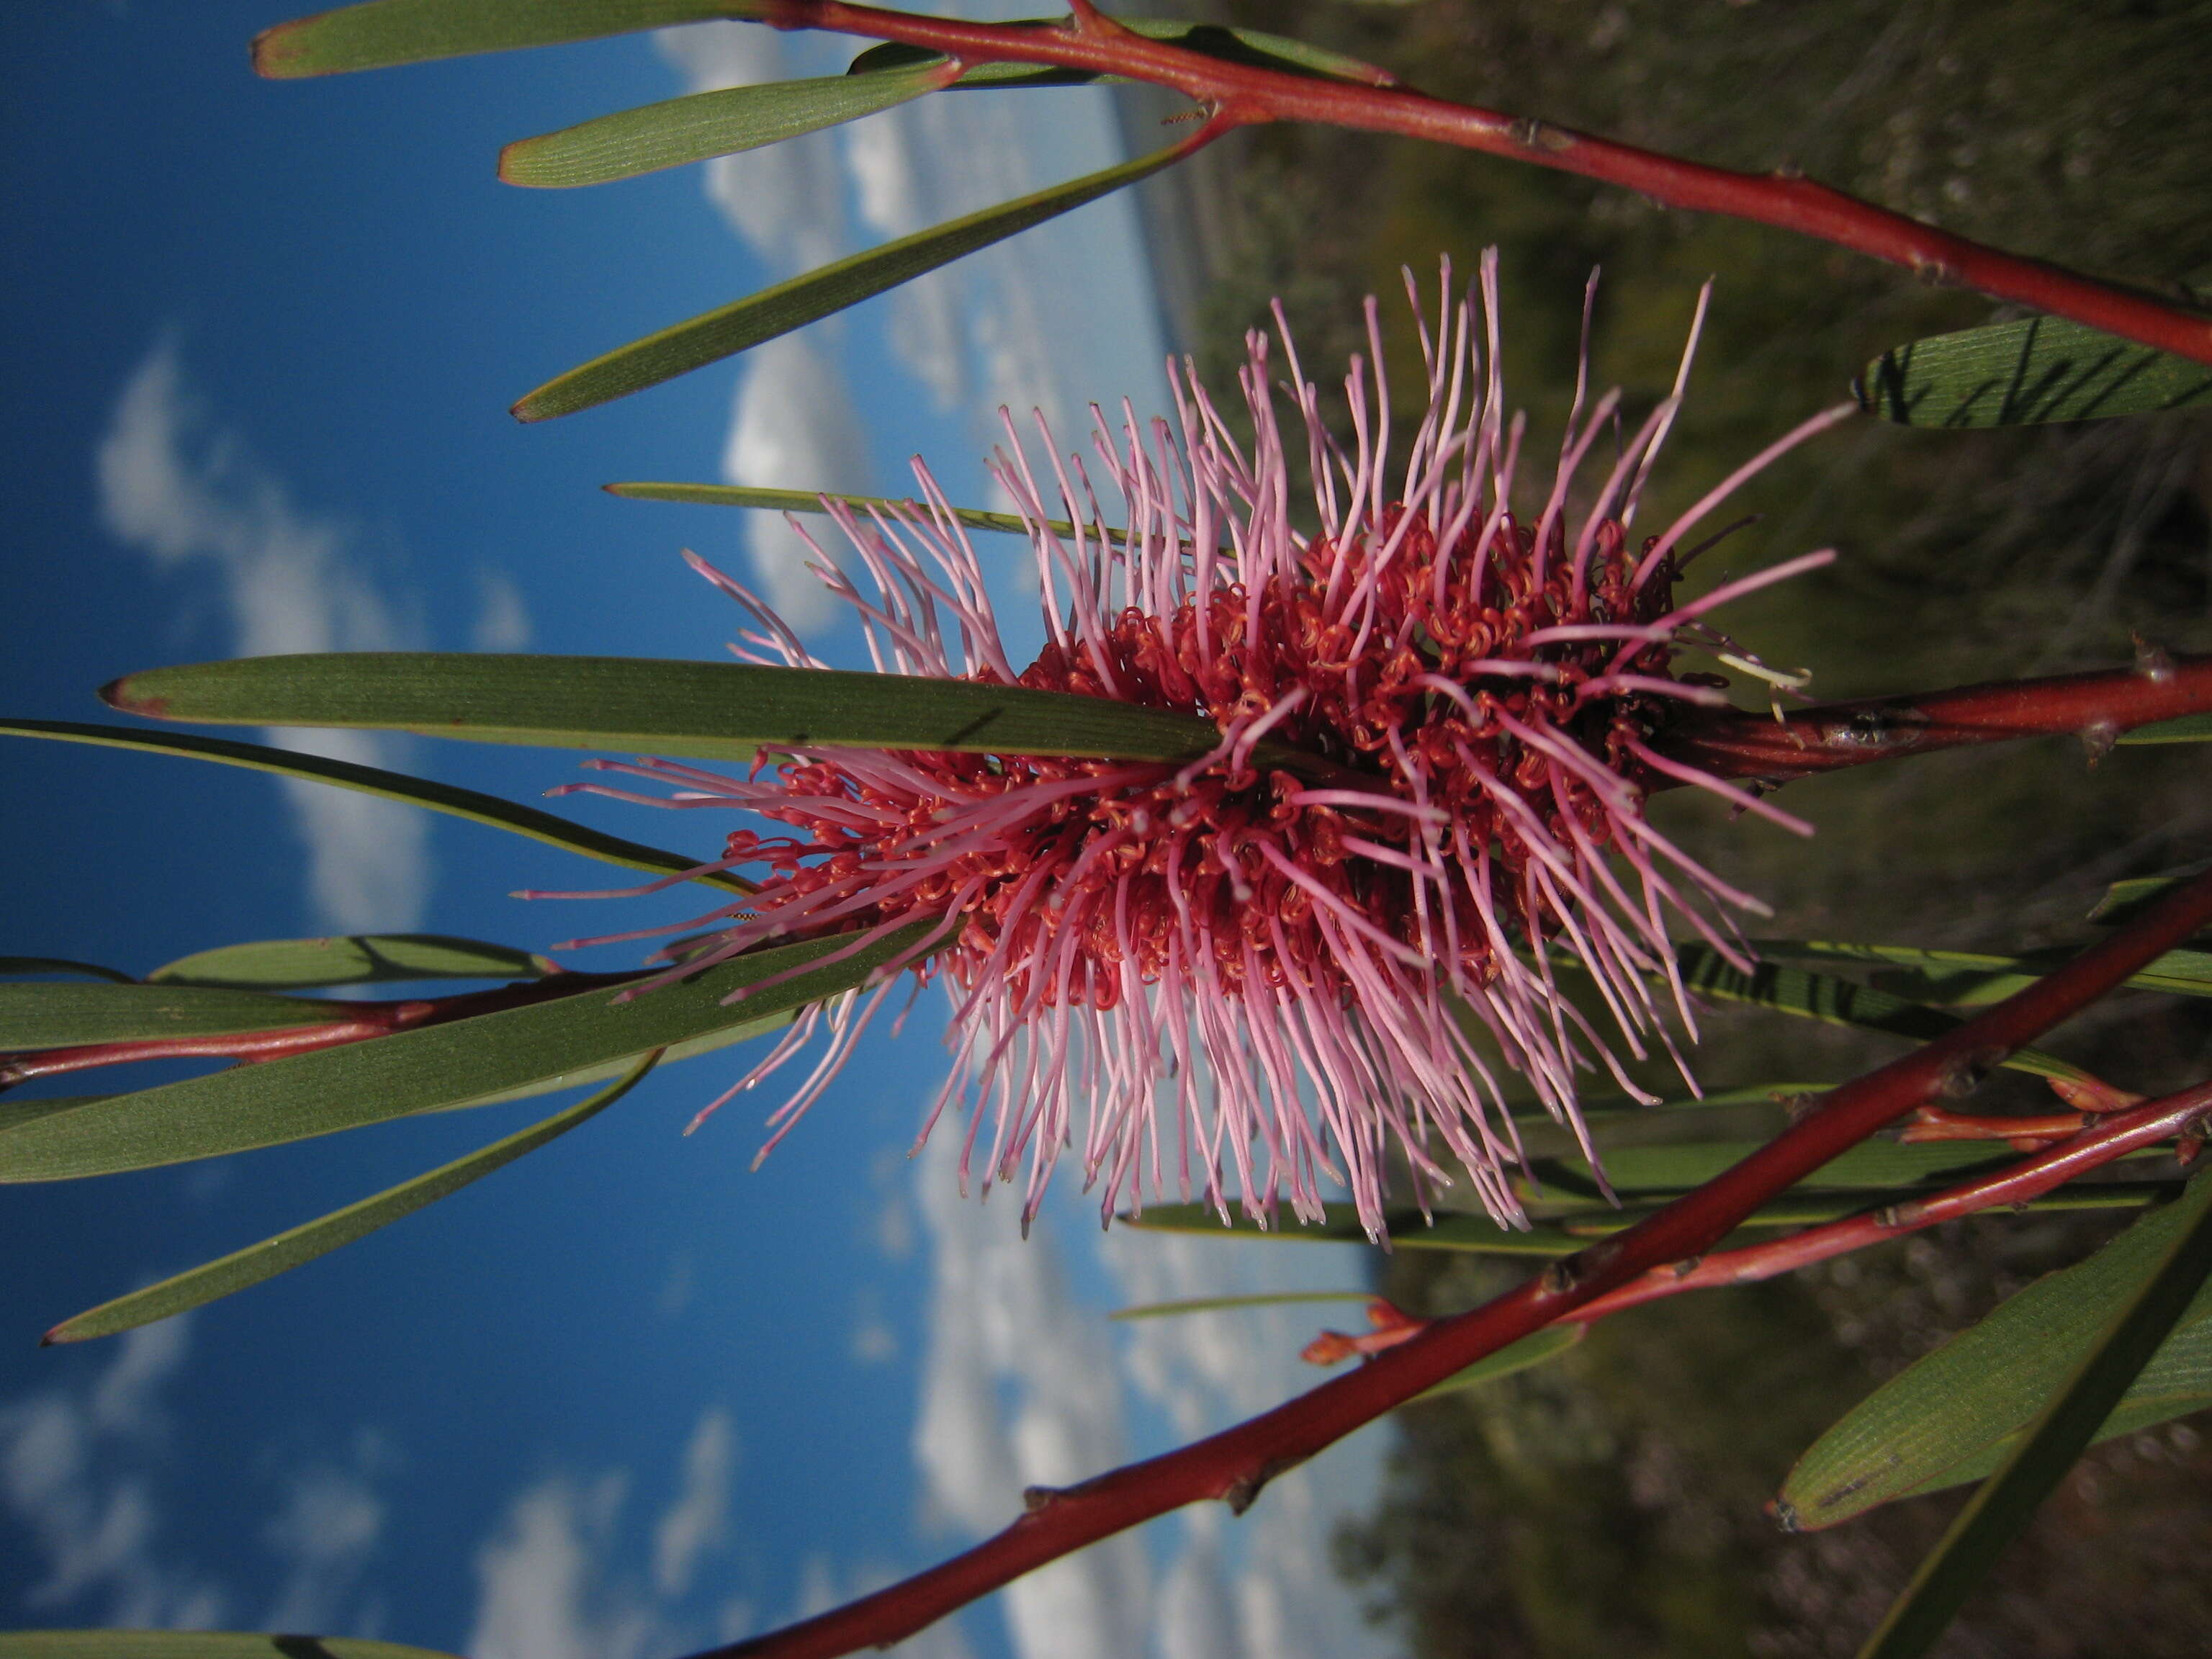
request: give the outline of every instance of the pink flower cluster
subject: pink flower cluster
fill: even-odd
[[[1505,1170],[1520,1158],[1507,1074],[1579,1133],[1576,1073],[1595,1066],[1636,1093],[1601,1032],[1559,983],[1563,963],[1594,988],[1622,1046],[1640,1059],[1670,1011],[1695,1035],[1668,932],[1674,924],[1741,960],[1724,908],[1760,908],[1675,847],[1640,810],[1651,787],[1688,782],[1801,830],[1752,794],[1665,757],[1652,744],[1679,704],[1720,701],[1713,677],[1674,672],[1685,644],[1756,662],[1700,619],[1728,599],[1827,560],[1816,553],[1674,604],[1686,537],[1744,477],[1838,415],[1817,416],[1747,465],[1656,538],[1633,534],[1636,504],[1680,399],[1697,328],[1673,392],[1624,441],[1615,392],[1576,410],[1545,494],[1528,517],[1510,506],[1524,432],[1501,399],[1494,258],[1474,294],[1455,295],[1448,266],[1433,323],[1420,321],[1428,410],[1395,463],[1376,310],[1344,386],[1354,442],[1334,442],[1278,313],[1288,386],[1276,386],[1269,339],[1255,332],[1239,386],[1254,438],[1245,446],[1189,373],[1171,371],[1176,422],[1094,414],[1091,461],[1055,450],[1042,477],[1013,433],[993,465],[1033,540],[1049,643],[1024,670],[1008,660],[968,535],[919,463],[920,501],[862,517],[833,507],[862,580],[823,556],[817,572],[860,621],[878,672],[1067,691],[1206,718],[1221,740],[1190,764],[824,748],[757,763],[744,780],[666,760],[607,766],[674,788],[663,805],[727,805],[769,823],[731,834],[720,867],[766,866],[758,895],[713,919],[720,936],[685,971],[769,942],[839,933],[852,950],[923,920],[931,937],[866,986],[810,1011],[731,1092],[757,1084],[827,1031],[826,1050],[769,1124],[779,1139],[824,1091],[908,964],[950,992],[954,1066],[922,1133],[951,1106],[967,1116],[961,1171],[1024,1184],[1025,1225],[1064,1147],[1074,1149],[1106,1214],[1165,1194],[1316,1218],[1328,1183],[1347,1188],[1364,1225],[1379,1234],[1392,1154],[1403,1156],[1420,1203],[1463,1173],[1501,1223],[1521,1218]],[[757,619],[738,653],[751,662],[823,666],[761,599],[696,557],[693,563]],[[1298,528],[1277,397],[1286,391],[1314,486],[1315,530]],[[1577,478],[1608,433],[1617,456],[1585,504]],[[1312,759],[1292,771],[1255,759],[1262,737]]]

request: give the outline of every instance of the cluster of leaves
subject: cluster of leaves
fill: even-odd
[[[104,1336],[251,1286],[450,1194],[614,1104],[650,1068],[777,1027],[915,942],[910,933],[803,972],[835,939],[766,949],[629,1000],[606,976],[565,975],[526,951],[428,935],[258,942],[209,950],[138,976],[94,964],[0,957],[0,1040],[21,1078],[67,1053],[91,1064],[160,1054],[265,1053],[258,1063],[128,1093],[0,1102],[0,1182],[69,1179],[220,1155],[408,1115],[604,1085],[541,1122],[362,1202],[64,1322],[50,1341]],[[1781,1498],[1802,1525],[1828,1525],[1893,1498],[1988,1478],[1868,1651],[1921,1652],[2018,1522],[2090,1442],[2212,1404],[2212,1185],[2160,1176],[2060,1188],[2039,1207],[2155,1207],[2106,1251],[2037,1286],[1873,1395],[1805,1453]],[[194,724],[373,727],[466,739],[735,761],[800,744],[1187,761],[1215,744],[1211,725],[1095,699],[924,681],[887,700],[869,675],[608,659],[381,654],[223,662],[130,675],[104,694],[121,711]],[[944,91],[1066,84],[1102,76],[881,46],[859,53],[847,75],[678,98],[508,146],[501,176],[535,188],[593,185],[781,141]],[[1824,1085],[1796,1081],[1655,1109],[1599,1105],[1590,1119],[1605,1176],[1542,1123],[1528,1123],[1530,1231],[1507,1234],[1474,1217],[1393,1218],[1399,1247],[1543,1258],[1571,1255],[1722,1172],[1783,1123],[1791,1100]],[[1869,410],[1909,427],[1985,427],[2154,412],[2212,403],[2212,370],[2073,324],[2045,318],[1917,341],[1868,364],[1857,382]],[[855,255],[596,357],[520,398],[524,420],[564,415],[642,389],[799,327],[1183,161],[1212,135],[1205,126],[1160,151]],[[1972,955],[1898,945],[1765,940],[1753,975],[1690,947],[1677,965],[1698,996],[1915,1042],[1936,1036],[2055,965],[2036,951]],[[380,0],[272,29],[255,47],[264,75],[316,75],[578,40],[713,17],[767,18],[769,0]],[[251,744],[119,726],[13,720],[0,733],[204,759],[402,799],[619,866],[744,896],[748,885],[726,872],[469,790]],[[1744,1224],[1750,1238],[1909,1203],[1990,1164],[1988,1141],[1863,1145],[1774,1200]],[[1218,60],[1370,88],[1388,78],[1358,61],[1251,29],[1122,19],[1136,35]],[[0,1635],[0,1653],[227,1659],[295,1638],[101,1633]],[[302,991],[434,979],[510,983],[416,1013]],[[752,486],[632,483],[621,495],[817,511],[820,498]],[[1443,1386],[1471,1388],[1565,1352],[1583,1328],[1569,1324],[1516,1343]],[[2137,989],[2212,996],[2212,954],[2181,949],[2136,975]],[[2057,1056],[2023,1048],[2008,1063],[2062,1089],[2104,1086]],[[1221,1231],[1217,1218],[1168,1207],[1140,1224]],[[2212,719],[2132,734],[2148,742],[2212,738]],[[419,1650],[331,1641],[326,1652],[402,1659]],[[1279,1237],[1359,1239],[1351,1217]],[[2115,889],[2102,921],[2154,896]],[[1000,514],[959,510],[978,529],[1017,529]]]

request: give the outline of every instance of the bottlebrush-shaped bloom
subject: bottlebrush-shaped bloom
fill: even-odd
[[[1445,277],[1434,331],[1421,324],[1430,407],[1395,464],[1375,307],[1367,307],[1371,356],[1346,378],[1353,447],[1332,441],[1277,312],[1318,529],[1297,527],[1267,337],[1254,333],[1239,383],[1255,436],[1243,446],[1189,374],[1173,374],[1176,422],[1093,414],[1096,471],[1054,449],[1042,477],[1014,434],[993,463],[1033,540],[1049,643],[1025,670],[1006,657],[969,538],[920,464],[921,501],[863,518],[833,507],[863,581],[823,557],[817,572],[862,622],[878,671],[1078,693],[1208,718],[1221,739],[1191,764],[825,748],[758,761],[744,781],[672,761],[599,764],[674,787],[664,805],[729,805],[782,828],[732,833],[720,867],[766,866],[760,893],[719,915],[720,935],[684,971],[774,940],[848,933],[853,951],[921,920],[932,936],[868,986],[812,1009],[730,1093],[757,1085],[827,1032],[826,1051],[769,1124],[779,1139],[828,1086],[908,962],[950,991],[954,1067],[922,1133],[952,1104],[967,1113],[962,1173],[1025,1182],[1025,1225],[1064,1147],[1074,1147],[1108,1213],[1170,1191],[1268,1219],[1285,1195],[1299,1218],[1318,1217],[1324,1180],[1347,1185],[1367,1229],[1380,1231],[1389,1153],[1402,1151],[1422,1200],[1462,1170],[1502,1223],[1520,1218],[1503,1169],[1519,1156],[1501,1075],[1512,1071],[1579,1134],[1575,1074],[1595,1066],[1631,1086],[1602,1036],[1555,982],[1556,961],[1577,963],[1635,1056],[1672,1012],[1695,1035],[1668,937],[1671,921],[1741,961],[1727,908],[1760,908],[1673,845],[1641,812],[1651,787],[1688,782],[1802,830],[1768,805],[1654,750],[1672,705],[1722,698],[1672,665],[1686,643],[1755,660],[1700,620],[1717,605],[1830,558],[1815,553],[1675,605],[1685,535],[1760,465],[1840,415],[1834,410],[1784,438],[1653,539],[1632,533],[1638,498],[1679,404],[1682,381],[1622,447],[1613,392],[1573,413],[1559,462],[1533,518],[1509,507],[1524,426],[1501,402],[1494,260],[1485,259],[1479,308]],[[749,662],[823,666],[760,599],[695,556],[694,564],[758,620],[737,653]],[[1579,471],[1608,432],[1620,454],[1586,507],[1571,501]],[[1263,736],[1313,758],[1296,771],[1255,763]],[[1119,529],[1099,506],[1097,476],[1120,498]]]

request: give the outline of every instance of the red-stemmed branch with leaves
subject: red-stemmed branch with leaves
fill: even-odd
[[[1889,758],[2033,736],[2077,734],[2097,757],[2126,730],[2212,709],[2212,657],[2172,658],[2151,650],[2129,669],[1980,684],[1942,691],[1811,705],[1778,717],[1737,709],[1685,708],[1655,743],[1668,755],[1721,776],[1779,782]]]
[[[2145,724],[2212,711],[2212,656],[2172,659],[2151,652],[2131,668],[1972,686],[1936,692],[1814,705],[1780,716],[1741,709],[1686,708],[1653,740],[1656,749],[1720,776],[1778,784],[1796,778],[1950,748],[2038,736],[2080,735],[2098,752],[2123,732]],[[560,973],[545,979],[449,997],[348,1004],[348,1018],[272,1030],[135,1040],[0,1055],[0,1090],[34,1079],[144,1060],[203,1057],[262,1061],[600,989],[619,989],[647,976],[641,972],[596,974]],[[1990,1128],[1986,1138],[2009,1138],[2035,1130]]]
[[[647,969],[607,973],[553,972],[540,979],[451,996],[344,1003],[349,1018],[304,1025],[245,1032],[143,1038],[0,1054],[0,1091],[36,1079],[144,1061],[213,1058],[256,1063],[589,993],[634,985],[662,970]]]
[[[2212,923],[2212,872],[2204,872],[2053,973],[1910,1054],[1832,1091],[1814,1110],[1723,1174],[1620,1233],[1557,1261],[1513,1291],[1470,1311],[1437,1322],[1359,1368],[1251,1420],[1179,1449],[1062,1489],[1032,1489],[1026,1512],[994,1537],[939,1566],[813,1619],[696,1657],[699,1659],[823,1659],[900,1640],[1030,1571],[1131,1527],[1200,1500],[1221,1500],[1240,1513],[1273,1478],[1487,1355],[1680,1263],[1696,1262],[1753,1212],[1836,1158],[1929,1101],[1964,1097],[2010,1053],[2107,994],[2149,962]]]
[[[1069,18],[1042,23],[983,23],[916,15],[834,0],[768,0],[764,20],[778,27],[841,33],[926,48],[966,65],[1018,62],[1121,76],[1174,89],[1212,112],[1218,126],[1302,121],[1432,141],[1585,176],[1634,191],[1670,207],[1719,214],[1802,234],[1911,270],[1923,281],[1967,287],[2202,362],[2212,363],[2212,318],[2192,307],[1984,246],[1784,170],[1761,175],[1686,161],[1547,122],[1437,99],[1376,70],[1364,81],[1328,78],[1229,59],[1136,33],[1098,11],[1090,0],[1073,0]]]

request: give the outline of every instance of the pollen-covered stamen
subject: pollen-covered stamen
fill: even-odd
[[[1377,315],[1346,384],[1354,441],[1347,453],[1330,440],[1285,328],[1279,336],[1315,482],[1318,530],[1293,526],[1267,339],[1254,335],[1241,381],[1254,437],[1248,450],[1188,374],[1170,371],[1177,426],[1093,410],[1093,453],[1034,465],[1011,418],[993,470],[1030,530],[1045,605],[1045,647],[1016,674],[997,635],[979,560],[934,482],[917,466],[921,501],[861,517],[832,503],[854,576],[823,556],[819,574],[858,618],[878,668],[1117,700],[1211,720],[1220,744],[1183,765],[1027,756],[819,750],[782,757],[742,781],[651,763],[626,771],[678,785],[678,805],[728,804],[783,827],[732,833],[720,864],[766,866],[763,884],[705,955],[717,960],[771,939],[841,934],[840,956],[919,920],[937,924],[924,973],[952,994],[955,1072],[929,1116],[959,1100],[967,1111],[962,1176],[1024,1184],[1023,1215],[1034,1216],[1061,1147],[1073,1146],[1107,1214],[1168,1191],[1255,1216],[1318,1218],[1326,1182],[1346,1185],[1364,1224],[1379,1234],[1391,1157],[1403,1155],[1424,1207],[1457,1164],[1500,1220],[1520,1219],[1504,1168],[1520,1156],[1499,1077],[1509,1067],[1576,1129],[1576,1073],[1595,1066],[1638,1093],[1557,975],[1559,961],[1578,965],[1632,1055],[1651,1034],[1673,1054],[1661,999],[1690,1018],[1668,930],[1678,924],[1740,958],[1723,905],[1753,907],[1642,818],[1650,788],[1689,781],[1796,827],[1754,799],[1660,755],[1653,741],[1682,707],[1717,695],[1673,667],[1683,644],[1734,646],[1698,620],[1711,606],[1819,561],[1801,559],[1676,608],[1672,548],[1749,468],[1668,532],[1639,544],[1626,527],[1680,399],[1688,362],[1580,514],[1570,478],[1610,425],[1619,392],[1577,399],[1559,467],[1533,524],[1510,507],[1523,425],[1504,412],[1496,359],[1495,260],[1485,258],[1480,298],[1447,299],[1418,325],[1430,404],[1395,472]],[[822,1094],[886,994],[878,983],[807,1017],[740,1085],[750,1086],[828,1030],[829,1051],[770,1127],[779,1139]],[[742,655],[814,665],[799,639],[743,586],[696,561],[758,622]],[[1258,763],[1263,737],[1369,781],[1323,786]]]

